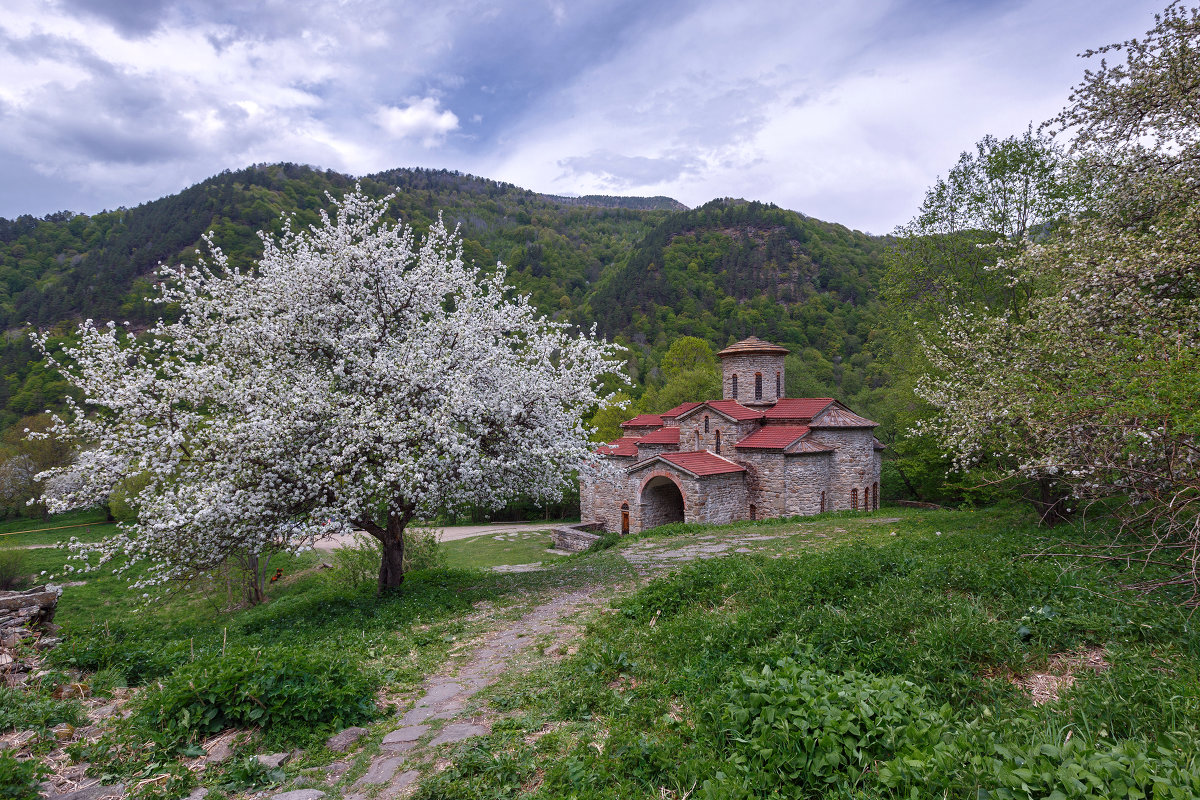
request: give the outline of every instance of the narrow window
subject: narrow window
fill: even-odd
[[[755,378],[755,400],[762,400],[762,373],[756,373]]]
[[[851,490],[851,506],[852,510],[858,510],[858,492],[857,488]]]
[[[695,433],[695,450],[698,451],[700,450],[701,440],[701,435],[698,429]]]
[[[704,418],[704,433],[708,433],[710,429],[710,418],[706,415]]]
[[[731,378],[732,386],[732,395],[733,399],[738,399],[738,377],[735,373]]]
[[[749,509],[749,519],[753,521],[757,519],[756,504],[750,504]]]
[[[826,494],[824,490],[820,494],[820,513],[825,513],[826,509]]]
[[[777,372],[776,375],[775,387],[776,391],[775,394],[777,399],[781,397],[782,394],[781,389],[781,372]]]
[[[720,454],[721,451],[721,433],[719,429],[715,433],[715,451]]]
[[[623,503],[621,509],[621,531],[622,535],[627,535],[630,530],[630,517],[628,503]]]
[[[873,509],[878,511],[879,505],[879,485],[877,481],[873,485]]]

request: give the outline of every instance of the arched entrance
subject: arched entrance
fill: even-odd
[[[684,520],[684,499],[681,489],[673,479],[665,475],[657,475],[652,477],[643,485],[640,500],[642,507],[642,530]]]

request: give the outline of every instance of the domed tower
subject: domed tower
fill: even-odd
[[[784,395],[784,366],[787,349],[752,336],[721,351],[717,354],[722,360],[724,399],[733,399],[746,406],[767,406],[773,404]]]

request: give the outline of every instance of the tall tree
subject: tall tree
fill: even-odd
[[[997,478],[997,467],[1006,466],[1002,443],[988,451],[992,456],[971,463],[976,476],[947,483],[945,473],[954,466],[937,441],[924,430],[924,423],[937,412],[912,391],[921,379],[934,375],[951,375],[960,370],[959,359],[967,358],[943,323],[949,312],[1015,323],[1024,317],[1035,285],[1010,267],[1012,259],[1035,241],[1044,240],[1082,205],[1083,191],[1066,153],[1051,137],[1029,128],[1024,133],[1002,139],[986,135],[928,190],[916,217],[896,231],[896,244],[889,253],[882,293],[888,310],[874,345],[888,383],[898,388],[880,416],[889,435],[891,461],[902,480],[919,499],[938,499],[973,491],[971,487]],[[1064,492],[1051,481],[1041,480],[1019,486],[1047,519],[1055,520],[1062,514]],[[1021,437],[1020,420],[996,430],[997,437]]]
[[[460,241],[438,221],[421,242],[407,225],[386,223],[386,204],[355,190],[307,230],[295,230],[287,220],[278,239],[263,235],[263,257],[249,268],[235,268],[211,242],[211,262],[167,272],[160,302],[178,304],[183,316],[137,337],[111,323],[99,329],[89,321],[79,328],[79,343],[52,354],[44,338],[40,345],[84,396],[55,432],[93,447],[70,474],[49,472],[64,489],[50,501],[57,509],[102,501],[128,475],[146,480],[134,499],[138,519],[96,548],[103,561],[119,553],[152,566],[140,586],[183,577],[213,567],[230,553],[301,548],[320,536],[354,525],[366,530],[383,544],[378,591],[394,590],[403,582],[403,530],[413,518],[470,505],[497,506],[521,494],[542,500],[557,499],[591,449],[580,414],[598,404],[597,379],[614,367],[612,346],[540,317],[525,297],[512,297],[501,268],[488,278],[462,262]]]
[[[1069,487],[1077,502],[1100,499],[1117,510],[1127,527],[1117,552],[1177,569],[1167,582],[1190,586],[1192,603],[1200,603],[1200,418],[1195,401],[1200,394],[1200,155],[1200,116],[1196,109],[1196,87],[1200,85],[1200,11],[1174,5],[1156,17],[1156,26],[1144,36],[1086,54],[1123,54],[1124,61],[1088,71],[1065,110],[1053,121],[1056,131],[1073,133],[1075,154],[1098,193],[1087,214],[1078,214],[1054,236],[1025,249],[1007,262],[1016,279],[1035,288],[1022,319],[1013,321],[960,311],[949,314],[944,326],[945,355],[933,354],[935,371],[921,387],[921,394],[939,410],[929,427],[965,466],[992,452],[1002,452],[1015,473]]]

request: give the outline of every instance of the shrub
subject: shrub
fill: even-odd
[[[446,557],[437,539],[437,530],[430,528],[409,528],[405,533],[404,569],[406,573],[411,571],[436,568],[445,566]]]
[[[39,784],[42,779],[49,774],[49,770],[39,761],[31,759],[22,761],[5,750],[0,750],[0,797],[10,800],[40,800]]]
[[[23,550],[9,549],[0,551],[0,590],[13,590],[23,584],[27,575],[26,562],[26,554]]]
[[[153,728],[177,731],[182,736],[214,733],[229,727],[254,727],[273,730],[287,736],[315,729],[343,727],[375,717],[374,679],[356,665],[323,651],[276,646],[258,649],[242,647],[231,648],[226,655],[208,655],[179,668],[159,686],[149,691],[138,713],[139,721]]]
[[[353,536],[352,542],[332,550],[331,556],[336,576],[354,586],[374,585],[377,581],[381,556],[380,542],[369,534],[359,533]],[[404,572],[445,566],[446,558],[437,540],[436,529],[416,528],[405,531]]]
[[[705,796],[713,798],[754,797],[804,798],[837,785],[846,788],[858,786],[878,761],[927,751],[942,740],[950,714],[948,706],[936,711],[926,700],[923,688],[898,678],[872,676],[852,671],[841,674],[804,666],[787,657],[757,673],[742,673],[718,714],[718,727],[726,745],[727,770],[704,784]]]
[[[59,700],[16,689],[0,688],[0,731],[34,729],[44,730],[61,723],[80,725],[85,720],[80,703],[76,700]]]

